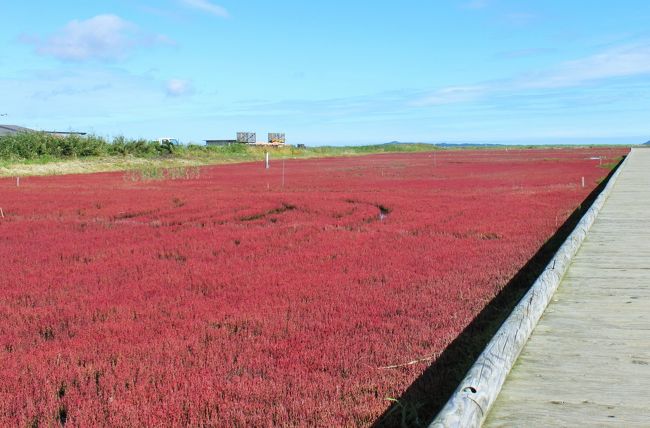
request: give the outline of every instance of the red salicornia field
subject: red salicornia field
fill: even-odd
[[[205,425],[228,426],[316,425],[339,426],[369,425],[421,374],[570,215],[609,172],[605,166],[626,153],[624,149],[574,149],[455,151],[287,161],[273,161],[269,171],[260,163],[214,166],[165,174],[119,173],[23,178],[17,188],[15,179],[0,179],[0,425],[130,426]]]

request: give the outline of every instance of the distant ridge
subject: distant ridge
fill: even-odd
[[[418,145],[422,145],[433,146],[437,144],[433,143],[415,142],[414,142],[389,141],[391,142],[376,144],[378,146],[382,146],[407,145],[412,145],[410,146]]]
[[[645,145],[650,145],[650,141],[649,141],[645,143],[642,144]]]
[[[434,143],[414,142],[408,142],[394,141],[390,141],[390,142],[379,144],[382,145],[404,145],[423,144],[434,145]]]
[[[437,146],[442,147],[501,147],[505,144],[493,143],[444,143],[446,142],[438,143],[411,142],[392,141],[381,145],[397,145],[401,144],[406,145],[411,144],[424,144]]]
[[[436,143],[435,145],[443,147],[500,147],[504,146],[504,144],[494,143]]]

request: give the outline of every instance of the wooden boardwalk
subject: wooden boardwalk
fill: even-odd
[[[489,427],[624,426],[650,427],[650,149],[633,149],[609,197],[573,261],[566,275],[507,379],[484,425]]]

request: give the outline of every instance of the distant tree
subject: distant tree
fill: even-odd
[[[172,141],[167,139],[163,140],[160,146],[161,148],[161,152],[164,153],[168,154],[172,154],[174,150],[174,145]]]

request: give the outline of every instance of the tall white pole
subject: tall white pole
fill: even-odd
[[[267,180],[267,191],[270,191],[270,185],[268,179],[268,170],[270,166],[269,161],[269,152],[265,152],[265,167],[267,171],[266,175],[265,173]]]

